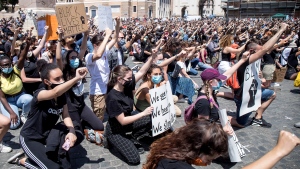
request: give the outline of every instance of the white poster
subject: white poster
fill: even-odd
[[[259,74],[261,61],[259,60],[257,60],[257,61],[247,66],[245,70],[244,76],[243,89],[243,93],[242,104],[240,110],[240,116],[244,115],[253,111],[256,111],[261,105],[261,81],[258,74]]]
[[[165,85],[160,86],[160,87],[149,90],[151,106],[153,107],[152,118],[152,132],[153,136],[159,135],[160,134],[168,130],[174,123],[176,119],[176,117],[174,105],[173,98],[170,85],[168,81]]]
[[[99,4],[97,13],[98,17],[98,25],[99,31],[102,31],[106,29],[107,28],[112,29],[110,30],[114,30],[113,23],[112,13],[111,8],[110,6],[102,6],[100,5]]]
[[[233,134],[229,136],[228,134],[228,151],[231,163],[232,162],[242,162],[241,157],[244,157],[245,155],[245,151],[244,153],[243,147],[239,142],[237,137],[235,133],[234,131]],[[230,128],[232,128],[228,120],[226,109],[223,109],[218,112],[219,114],[219,118],[222,125],[223,128],[225,125],[229,125]]]
[[[45,32],[46,21],[44,20],[40,20],[37,22],[37,26],[38,36],[43,36]]]

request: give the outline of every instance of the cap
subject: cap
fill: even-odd
[[[202,75],[200,75],[203,81],[215,79],[226,80],[227,78],[227,77],[219,73],[218,70],[217,70],[213,68],[207,68],[209,69],[205,69],[201,74]]]

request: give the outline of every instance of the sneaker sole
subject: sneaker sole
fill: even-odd
[[[7,160],[7,163],[10,163],[15,160],[15,159],[24,155],[24,152],[20,152],[16,154]]]
[[[265,126],[255,123],[254,125],[254,123],[250,125],[255,126],[267,128],[271,128],[273,126]]]

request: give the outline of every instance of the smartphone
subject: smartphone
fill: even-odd
[[[67,151],[70,149],[70,142],[68,138],[66,141],[65,139],[65,142],[62,146],[63,149]]]

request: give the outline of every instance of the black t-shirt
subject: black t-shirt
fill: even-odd
[[[109,117],[108,121],[110,125],[112,133],[124,133],[126,132],[125,127],[123,127],[115,117],[121,114],[122,113],[124,113],[124,116],[130,116],[132,111],[133,111],[133,94],[132,92],[135,88],[135,78],[133,74],[131,84],[130,83],[129,88],[124,88],[124,93],[118,91],[114,89],[111,89],[107,95],[106,100],[106,111]]]
[[[298,70],[296,69],[298,64],[298,60],[296,54],[298,50],[297,48],[292,48],[292,49],[289,56],[288,57],[287,62],[288,60],[288,68],[293,68],[295,69]]]
[[[222,53],[222,61],[226,61],[230,62],[231,58],[231,53],[227,53],[227,54],[223,52]]]
[[[0,44],[0,51],[3,51],[5,54],[4,44]]]
[[[85,105],[84,99],[84,95],[78,96],[75,95],[72,89],[73,88],[69,89],[66,93],[67,103],[68,107],[68,111],[71,112],[81,112],[83,109]]]
[[[268,54],[269,53],[264,54],[263,59],[264,63],[267,64],[275,64],[275,59],[276,55],[275,52],[272,51],[272,52]]]
[[[193,115],[195,116],[193,117],[198,117],[198,115],[207,116],[209,116],[209,119],[213,119],[215,121],[219,121],[218,108],[214,105],[212,109],[211,109],[209,100],[205,99],[200,99],[195,105],[194,110],[195,110]],[[204,93],[200,92],[198,93],[198,97],[201,96],[205,95]],[[219,106],[219,105],[216,99],[215,95],[214,94],[214,99],[217,105]]]
[[[156,169],[196,169],[193,167],[189,164],[183,161],[169,159],[163,158],[165,159],[162,159],[158,162],[157,167]]]
[[[171,62],[168,66],[167,71],[167,74],[169,72],[173,72],[175,68],[176,62],[177,61],[175,61]],[[168,59],[172,56],[169,56],[167,53],[163,53],[163,59]]]
[[[242,98],[243,88],[244,76],[246,68],[250,63],[249,64],[249,59],[245,62],[238,68],[237,73],[237,77],[240,87],[240,88],[234,91],[235,95],[239,98]]]
[[[65,94],[64,94],[57,98],[57,101],[53,100],[55,99],[50,100],[38,101],[37,98],[38,94],[42,91],[47,89],[45,87],[43,84],[43,87],[38,89],[34,94],[33,97],[31,104],[31,110],[28,115],[28,118],[21,131],[20,134],[24,137],[31,139],[46,139],[51,129],[54,127],[63,111],[63,107],[66,103],[66,98]]]
[[[36,62],[30,61],[25,61],[24,64],[24,70],[27,78],[40,78],[40,77],[39,73],[37,69]],[[26,92],[27,93],[33,95],[33,92],[38,89],[38,88],[41,83],[42,82],[36,82],[34,83],[23,83],[24,88]]]

